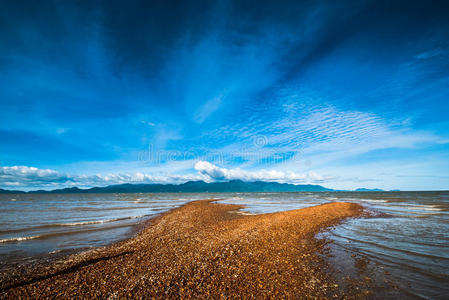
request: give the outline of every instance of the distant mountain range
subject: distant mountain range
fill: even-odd
[[[218,193],[227,192],[312,192],[335,191],[344,191],[326,188],[320,185],[303,184],[297,185],[284,183],[257,181],[253,182],[247,182],[239,180],[233,180],[226,182],[219,182],[207,183],[203,181],[191,181],[181,184],[128,184],[112,185],[104,187],[95,187],[86,189],[82,189],[75,187],[51,190],[52,191],[38,190],[26,192],[17,190],[10,190],[0,189],[0,194],[25,193],[114,193],[191,193],[214,192]],[[355,192],[362,192],[385,191],[380,189],[357,188]],[[393,191],[400,191],[398,190],[390,190]]]
[[[207,183],[203,181],[191,181],[181,184],[128,184],[112,185],[104,187],[97,187],[86,189],[81,189],[76,187],[52,190],[52,191],[39,190],[27,192],[0,189],[0,193],[162,193],[189,193],[212,192],[309,192],[334,191],[319,185],[312,185],[308,184],[302,185],[298,185],[283,183],[257,181],[253,182],[246,182],[239,180],[232,180],[227,182],[219,182]]]

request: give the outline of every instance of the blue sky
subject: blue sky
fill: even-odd
[[[193,180],[211,181],[237,179],[319,184],[336,189],[351,189],[359,187],[412,190],[449,189],[449,6],[446,1],[308,1],[257,1],[162,1],[4,1],[0,14],[0,188],[24,190],[73,186],[87,187],[121,183],[177,183]]]

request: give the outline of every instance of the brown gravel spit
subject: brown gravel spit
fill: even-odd
[[[310,298],[319,299],[348,297],[332,279],[319,252],[323,249],[322,243],[314,238],[316,233],[348,217],[359,216],[363,210],[360,205],[348,203],[331,203],[303,209],[260,215],[247,215],[236,213],[242,206],[215,203],[211,199],[191,202],[168,212],[150,221],[147,227],[134,238],[106,247],[72,256],[65,260],[33,273],[1,282],[0,298],[106,298],[110,299],[129,298],[187,298],[199,299],[236,298]]]

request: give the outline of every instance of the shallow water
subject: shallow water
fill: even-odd
[[[334,242],[336,249],[366,257],[376,264],[376,268],[388,274],[397,283],[401,297],[420,298],[445,298],[449,293],[449,192],[331,192],[305,193],[234,193],[212,194],[15,194],[0,194],[0,263],[7,263],[15,259],[79,248],[102,246],[129,236],[134,226],[145,219],[193,200],[210,198],[221,199],[225,203],[243,204],[248,206],[242,210],[252,213],[264,213],[296,209],[336,201],[342,201],[360,203],[373,213],[371,218],[349,219],[326,234]]]
[[[20,259],[48,253],[52,253],[79,248],[98,247],[129,237],[134,226],[143,220],[188,202],[189,199],[180,199],[179,195],[124,194],[1,194],[0,199],[1,208],[0,213],[0,263],[10,262],[15,259]]]
[[[333,241],[333,254],[338,253],[342,250],[354,254],[358,257],[367,257],[375,265],[374,274],[379,281],[392,280],[397,287],[396,294],[403,298],[448,299],[449,291],[449,192],[326,192],[322,193],[285,193],[241,194],[233,196],[225,202],[246,205],[245,211],[256,213],[272,212],[305,207],[333,201],[339,201],[359,203],[369,210],[372,216],[368,218],[348,219],[324,235]],[[337,254],[336,264],[343,257]]]

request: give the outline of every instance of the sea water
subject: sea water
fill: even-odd
[[[327,232],[326,237],[333,241],[334,249],[355,254],[375,263],[375,268],[384,272],[396,283],[401,297],[420,298],[445,298],[449,293],[449,192],[320,192],[314,193],[305,192],[301,193],[253,193],[141,194],[0,194],[0,264],[6,265],[16,260],[23,260],[44,254],[57,253],[61,251],[102,246],[129,237],[137,224],[144,220],[193,200],[204,199],[222,199],[221,202],[247,205],[243,210],[250,213],[267,213],[302,208],[330,202],[341,201],[358,203],[364,206],[371,217],[349,219]]]

